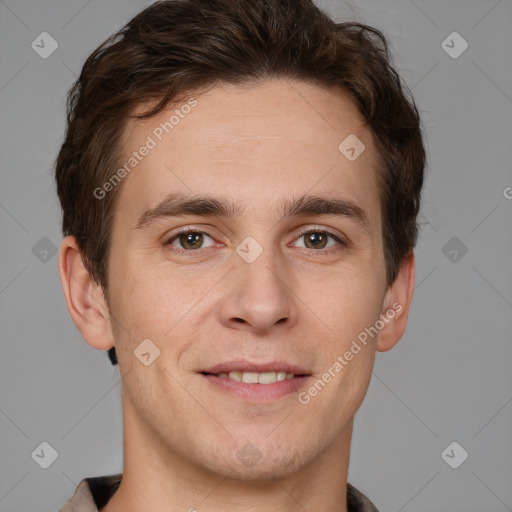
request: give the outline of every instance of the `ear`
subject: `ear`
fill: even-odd
[[[381,318],[385,325],[380,331],[376,346],[376,350],[380,352],[386,352],[395,346],[402,336],[406,328],[409,311],[413,296],[415,280],[415,257],[412,250],[401,265],[397,278],[388,289],[384,300]]]
[[[66,236],[61,243],[58,265],[60,277],[68,310],[73,321],[89,345],[99,350],[107,350],[114,346],[114,339],[112,333],[109,312],[101,286],[95,283],[84,265],[78,245],[74,236]]]

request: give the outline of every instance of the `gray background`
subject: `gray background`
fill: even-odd
[[[383,30],[390,39],[397,67],[413,92],[424,119],[429,165],[421,212],[422,229],[417,249],[417,282],[409,323],[404,337],[392,351],[377,355],[374,376],[366,399],[356,416],[349,479],[373,500],[381,512],[512,511],[512,272],[511,201],[512,188],[512,4],[510,0],[449,1],[411,0],[340,2],[317,2],[340,20],[353,17]],[[51,169],[64,135],[64,96],[91,51],[151,1],[121,0],[0,0],[0,180],[0,313],[1,329],[0,386],[0,511],[55,511],[70,497],[81,478],[122,471],[122,430],[119,371],[111,366],[105,353],[89,348],[68,316],[58,275],[56,249],[60,243],[60,212]],[[30,46],[43,30],[49,32],[60,46],[51,56],[43,60]],[[48,469],[42,469],[30,455],[44,440],[54,447],[59,457]],[[455,440],[470,456],[458,469],[452,469],[440,455]],[[458,58],[451,58],[441,45],[454,30],[470,45]],[[454,52],[460,49],[461,41],[447,39]],[[449,453],[453,462],[460,458],[460,447]]]

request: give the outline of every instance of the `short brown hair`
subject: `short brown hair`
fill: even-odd
[[[412,96],[408,94],[392,64],[386,38],[379,30],[358,22],[335,22],[310,0],[168,0],[156,2],[138,14],[123,28],[100,45],[87,59],[79,77],[70,89],[67,99],[67,128],[64,142],[56,160],[57,191],[63,212],[63,235],[75,235],[85,265],[96,283],[101,285],[108,303],[108,284],[107,267],[111,227],[120,185],[99,201],[93,191],[104,184],[118,167],[122,149],[119,144],[126,120],[131,117],[140,119],[153,116],[188,93],[223,82],[235,84],[250,83],[276,77],[303,80],[324,87],[340,89],[349,93],[374,138],[379,165],[378,182],[381,202],[383,242],[387,284],[391,284],[396,278],[401,263],[416,244],[418,230],[416,222],[424,176],[425,156],[419,115]],[[151,101],[155,105],[148,111],[132,116],[135,107]],[[116,362],[115,349],[109,351],[112,363]]]

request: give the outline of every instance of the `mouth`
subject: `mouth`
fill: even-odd
[[[249,402],[260,401],[266,401],[282,397],[291,393],[298,392],[313,376],[305,370],[295,365],[279,362],[264,364],[258,364],[245,361],[235,361],[215,366],[199,372],[209,383],[214,390],[234,395]]]
[[[202,376],[203,375],[221,378],[227,378],[237,382],[249,384],[261,384],[266,385],[275,383],[300,377],[307,377],[311,375],[307,374],[301,374],[295,375],[294,373],[283,371],[257,372],[239,371],[231,371],[229,372],[221,372],[217,373],[201,372]]]

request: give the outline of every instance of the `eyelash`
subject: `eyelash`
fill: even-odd
[[[172,246],[172,251],[178,254],[182,254],[193,255],[198,251],[205,250],[203,249],[180,249],[171,245],[179,236],[190,234],[205,234],[214,240],[214,237],[207,232],[191,228],[185,228],[175,234],[170,238],[163,242],[163,246]],[[318,233],[330,236],[344,247],[348,247],[348,240],[327,230],[318,227],[316,228],[307,228],[301,231],[297,236],[295,240],[309,234]],[[318,250],[310,249],[311,252],[321,255],[326,255],[337,251],[337,248],[330,247],[325,249]]]

